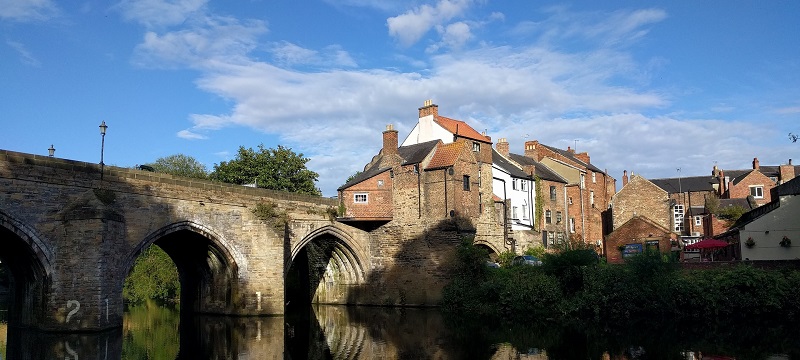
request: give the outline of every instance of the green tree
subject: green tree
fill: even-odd
[[[224,182],[242,185],[255,183],[257,187],[276,190],[315,195],[321,195],[320,191],[315,185],[318,174],[306,168],[306,163],[310,160],[304,157],[302,153],[298,154],[280,145],[276,148],[266,148],[261,143],[257,151],[251,148],[240,147],[235,159],[215,165],[209,178]]]
[[[140,304],[148,300],[152,300],[164,304],[176,302],[178,300],[180,292],[180,283],[177,268],[168,255],[159,246],[151,246],[145,249],[136,261],[133,268],[126,279],[124,284],[123,293],[124,298],[131,304]]]
[[[154,163],[149,163],[144,165],[151,167],[154,171],[178,176],[202,179],[206,179],[208,175],[205,165],[204,165],[193,157],[182,154],[175,154],[157,159]]]

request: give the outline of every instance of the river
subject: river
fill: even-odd
[[[125,315],[123,327],[114,331],[73,334],[49,333],[9,328],[5,323],[0,323],[0,353],[3,359],[125,359],[132,360],[157,359],[504,359],[800,359],[800,334],[797,327],[732,325],[710,326],[699,324],[665,324],[644,319],[635,324],[621,324],[616,328],[544,323],[515,325],[446,318],[438,309],[356,307],[321,305],[293,311],[285,317],[250,317],[198,316],[182,319],[177,310],[153,305],[129,308]]]

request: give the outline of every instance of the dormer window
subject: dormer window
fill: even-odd
[[[480,150],[480,143],[478,142],[473,142],[472,145],[472,150],[475,152],[479,152]]]

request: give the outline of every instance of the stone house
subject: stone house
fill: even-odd
[[[497,215],[495,204],[492,195],[492,138],[479,133],[464,122],[438,115],[438,106],[428,101],[419,110],[419,121],[399,147],[397,131],[390,125],[383,133],[383,147],[364,168],[363,172],[339,188],[339,196],[344,212],[338,220],[359,227],[374,229],[386,224],[406,230],[409,225],[427,232],[444,223],[450,223],[460,231],[474,233],[476,244],[486,246],[491,252],[496,253],[514,249],[515,244],[507,239]]]

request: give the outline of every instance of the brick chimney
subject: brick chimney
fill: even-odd
[[[508,143],[506,138],[499,138],[498,142],[496,144],[496,148],[497,152],[506,157],[509,157],[509,151],[510,151],[509,147],[509,143]]]
[[[381,152],[384,156],[393,155],[398,153],[398,131],[393,129],[393,124],[388,124],[385,131],[383,133],[383,148]]]
[[[575,150],[573,149],[569,146],[568,147],[567,152],[573,154],[573,155],[575,154]]]
[[[753,165],[753,170],[759,170],[759,160],[756,158],[755,157],[752,163]]]
[[[422,118],[429,115],[433,115],[434,117],[438,116],[438,105],[434,104],[433,104],[432,100],[428,99],[430,100],[425,100],[423,107],[419,107],[419,118]]]
[[[622,183],[623,188],[628,182],[629,181],[628,178],[627,170],[624,170],[623,172]]]
[[[722,198],[725,192],[725,180],[724,171],[720,170],[719,169],[719,174],[718,178],[719,184],[719,194],[720,198]]]
[[[538,150],[539,142],[536,140],[532,141],[526,141],[524,147],[524,155],[536,161],[540,161]]]
[[[782,165],[780,165],[779,169],[780,183],[783,183],[793,179],[795,176],[794,166],[792,165],[792,161],[790,158],[788,164]]]
[[[590,158],[588,152],[583,152],[575,154],[575,157],[581,161],[587,164],[590,164]]]

